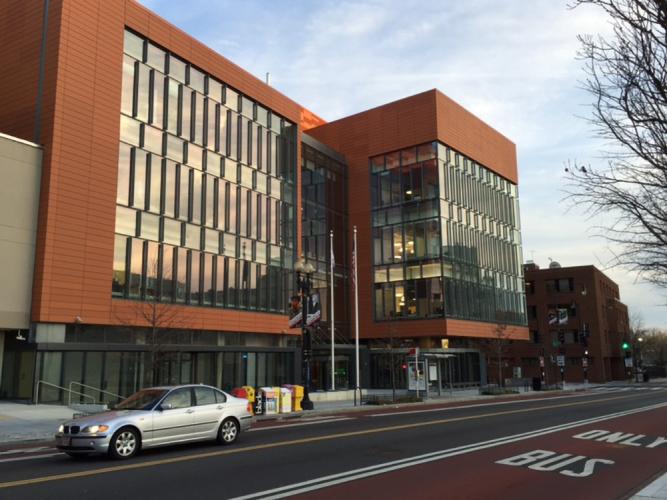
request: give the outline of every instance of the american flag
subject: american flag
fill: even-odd
[[[356,287],[357,264],[357,245],[356,230],[356,226],[354,226],[353,250],[352,255],[352,284]]]

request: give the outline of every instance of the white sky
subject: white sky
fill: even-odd
[[[667,328],[667,296],[624,270],[606,268],[614,250],[604,240],[594,237],[590,228],[601,221],[588,219],[579,208],[569,208],[564,201],[564,162],[572,160],[601,165],[600,146],[585,119],[592,98],[579,88],[584,75],[576,55],[578,48],[577,33],[608,33],[609,27],[601,12],[590,7],[568,10],[568,0],[471,0],[267,1],[189,0],[185,3],[171,0],[141,0],[144,5],[261,79],[270,71],[272,86],[329,121],[436,87],[515,142],[518,151],[524,260],[532,259],[544,269],[551,258],[566,266],[594,264],[619,284],[622,301],[634,312],[640,312],[645,326]]]

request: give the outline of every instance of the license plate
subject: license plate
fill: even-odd
[[[58,444],[61,446],[67,446],[67,447],[71,446],[71,438],[65,437],[59,437],[58,440],[57,444]]]

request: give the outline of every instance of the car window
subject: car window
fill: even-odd
[[[216,404],[216,397],[214,393],[213,389],[206,387],[196,387],[194,388],[196,403],[199,406],[212,404]]]
[[[219,391],[214,391],[217,403],[222,403],[226,402],[226,395],[223,393]]]
[[[192,406],[192,401],[191,392],[190,388],[181,388],[173,391],[165,398],[162,404],[171,404],[173,409],[186,408]]]

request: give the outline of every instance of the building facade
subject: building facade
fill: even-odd
[[[484,359],[474,340],[491,337],[500,321],[514,339],[526,338],[515,147],[510,141],[436,90],[328,123],[132,0],[54,0],[49,2],[12,0],[1,13],[4,73],[0,77],[0,131],[40,145],[43,151],[35,242],[34,275],[23,277],[32,294],[25,340],[5,340],[0,396],[46,401],[112,399],[146,385],[203,382],[227,389],[241,385],[276,385],[299,380],[300,366],[299,330],[288,328],[287,304],[296,287],[293,265],[300,255],[315,265],[313,284],[322,305],[322,320],[314,331],[313,388],[325,390],[332,361],[327,349],[332,329],[337,351],[334,367],[339,388],[348,387],[354,378],[350,338],[354,336],[351,269],[352,226],[358,229],[360,333],[364,347],[364,385],[385,386],[386,338],[402,339],[397,347],[404,355],[411,346],[420,346],[437,363],[438,383],[481,383],[485,380]],[[329,285],[334,282],[335,325],[331,320]],[[329,249],[329,232],[334,231],[334,249]]]
[[[561,267],[553,261],[548,269],[541,269],[534,263],[525,264],[526,293],[530,338],[529,342],[514,342],[508,345],[503,355],[503,376],[510,379],[516,372],[515,367],[520,367],[522,377],[540,377],[545,384],[552,385],[562,381],[579,383],[585,380],[598,383],[624,379],[628,376],[628,369],[625,365],[626,354],[622,348],[623,342],[629,340],[629,323],[627,307],[620,301],[619,286],[594,266]],[[495,368],[490,368],[490,374],[496,373]]]
[[[309,134],[344,155],[348,164],[349,210],[348,242],[352,240],[353,227],[357,227],[358,243],[359,331],[370,351],[367,369],[372,387],[388,387],[392,380],[409,381],[407,355],[414,346],[422,350],[421,368],[432,390],[455,385],[477,385],[486,383],[484,352],[478,347],[478,339],[494,337],[497,324],[507,324],[507,335],[513,339],[527,339],[517,184],[518,180],[515,144],[435,89],[307,130]]]

